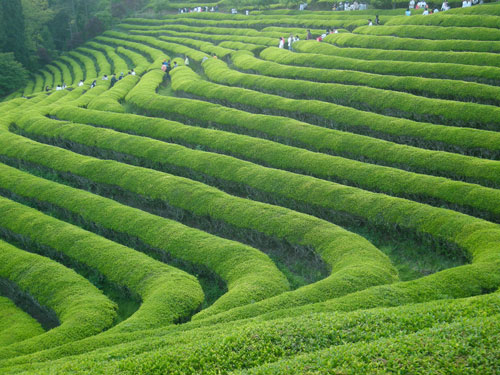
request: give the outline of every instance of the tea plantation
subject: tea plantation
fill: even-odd
[[[500,3],[422,15],[414,10],[409,18],[402,9],[343,12],[276,10],[234,14],[215,12],[173,12],[160,18],[131,18],[33,73],[29,84],[0,103],[0,374],[500,374]]]

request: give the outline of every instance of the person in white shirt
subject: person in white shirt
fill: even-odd
[[[292,51],[292,45],[293,41],[294,37],[293,39],[293,34],[289,34],[291,35],[289,36],[287,42],[288,40],[288,47],[289,51]]]
[[[425,9],[423,13],[421,14],[424,15],[428,15],[429,13],[428,9]]]
[[[131,70],[131,75],[135,76],[136,74],[136,73],[134,69]]]
[[[280,37],[279,44],[279,48],[284,48],[284,38],[282,37]]]
[[[59,83],[56,88],[56,91],[61,91],[62,89],[61,85]]]
[[[189,66],[189,59],[187,55],[186,55],[184,63],[186,66]]]
[[[108,80],[108,76],[105,74],[102,79],[103,80]]]
[[[80,80],[80,82],[78,84],[79,87],[83,86],[84,84],[83,80]]]

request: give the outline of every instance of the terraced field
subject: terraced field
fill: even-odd
[[[161,19],[132,18],[36,72],[29,85],[0,104],[0,373],[46,374],[499,374],[500,368],[500,4],[492,4],[425,16],[402,17],[403,10],[346,12],[253,12],[248,16],[217,13],[177,14]],[[305,40],[307,28],[316,36],[328,28],[340,31],[326,36],[323,41]],[[301,40],[277,49],[279,37],[294,34]],[[123,72],[125,77],[113,85],[102,76]],[[177,64],[168,75],[161,70],[164,59]],[[364,26],[378,12],[382,26]],[[44,91],[65,81],[69,89]]]

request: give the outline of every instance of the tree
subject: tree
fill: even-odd
[[[13,53],[0,53],[0,70],[2,73],[0,76],[0,97],[7,95],[19,88],[25,85],[28,78],[28,71],[17,61],[16,61]]]
[[[25,65],[27,65],[29,61],[29,55],[26,48],[25,37],[25,27],[24,18],[21,0],[0,0],[0,4],[2,9],[0,23],[0,32],[2,36],[2,43],[0,43],[1,51],[4,52],[13,52],[16,59]]]
[[[25,22],[25,33],[26,47],[30,62],[35,64],[39,58],[43,55],[42,61],[46,62],[50,62],[50,56],[54,54],[55,47],[53,41],[52,35],[49,33],[46,25],[52,21],[54,17],[54,10],[49,8],[48,0],[21,0]],[[43,53],[39,51],[44,51]]]

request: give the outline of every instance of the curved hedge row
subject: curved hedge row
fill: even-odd
[[[195,311],[203,300],[203,293],[196,279],[184,272],[156,261],[145,255],[74,226],[48,216],[33,209],[0,197],[3,214],[0,218],[0,227],[15,234],[54,251],[56,257],[67,257],[96,271],[112,283],[123,287],[142,300],[142,304],[133,315],[113,328],[114,331],[127,331],[151,328],[174,323]],[[26,347],[26,351],[37,351],[39,347],[35,345]],[[99,330],[106,328],[112,322],[108,321],[107,324],[95,327]],[[10,356],[15,353],[4,353]],[[93,335],[97,332],[92,330]]]
[[[116,33],[107,31],[104,35],[111,35],[111,37],[101,36],[97,37],[96,40],[109,44],[126,49],[130,49],[143,56],[147,56],[147,61],[152,62],[162,57],[164,57],[164,53],[160,50],[156,48],[152,48],[143,44],[128,41],[121,39],[115,39],[120,38],[124,34]],[[113,35],[117,34],[117,36]]]
[[[278,294],[289,289],[287,280],[266,255],[249,246],[214,236],[199,230],[188,227],[177,222],[147,213],[143,211],[120,204],[112,200],[80,190],[38,178],[6,166],[0,166],[2,173],[0,177],[0,186],[16,195],[58,207],[102,227],[137,238],[157,251],[204,266],[216,273],[227,283],[229,290],[210,307],[204,310],[204,314],[219,312]]]
[[[387,36],[379,36],[365,35],[345,33],[328,35],[323,42],[334,44],[343,47],[356,47],[371,48],[394,49],[424,51],[451,51],[474,52],[500,53],[500,41],[478,41],[456,40],[424,40],[408,38],[403,38]]]
[[[500,84],[500,68],[489,66],[476,66],[461,64],[428,63],[420,62],[373,60],[360,60],[353,58],[340,57],[331,55],[323,55],[323,51],[319,51],[315,46],[322,46],[326,44],[316,43],[318,42],[301,41],[294,43],[294,48],[302,53],[292,53],[288,51],[277,48],[267,48],[260,53],[261,58],[285,64],[296,65],[310,67],[353,70],[372,73],[406,76],[419,76],[433,78],[441,78],[471,80],[480,82]]]
[[[125,98],[127,94],[135,85],[139,81],[139,77],[130,75],[124,78],[116,83],[112,88],[91,99],[88,103],[87,107],[91,109],[114,112],[120,113],[124,113],[125,111],[119,101]]]
[[[59,59],[64,63],[68,64],[70,66],[72,74],[73,79],[73,83],[74,85],[78,84],[80,80],[84,80],[85,76],[84,72],[81,65],[73,58],[69,56],[61,56]]]
[[[429,328],[413,334],[404,334],[398,337],[353,345],[340,346],[315,352],[295,358],[282,360],[245,371],[239,371],[232,373],[242,375],[259,374],[272,375],[298,373],[308,375],[320,373],[374,373],[386,371],[387,367],[396,367],[402,373],[439,373],[444,367],[453,369],[453,373],[470,374],[479,375],[496,373],[499,369],[498,362],[499,353],[495,344],[500,338],[500,316],[496,315],[489,318],[466,319],[452,324],[444,324],[437,327]],[[432,359],[426,358],[424,353],[432,353]],[[149,364],[155,363],[150,360]],[[148,368],[146,363],[143,367]]]
[[[107,75],[109,76],[112,72],[111,65],[107,59],[105,54],[97,50],[84,47],[79,47],[78,50],[79,51],[86,54],[88,56],[94,61],[97,71],[100,76]]]
[[[500,108],[494,106],[452,101],[440,99],[430,99],[405,93],[383,90],[369,87],[329,83],[320,83],[294,79],[275,78],[261,75],[241,73],[228,68],[225,62],[219,60],[207,62],[203,65],[205,73],[211,81],[231,86],[238,86],[273,94],[294,98],[320,100],[376,113],[385,114],[389,116],[408,118],[418,121],[427,121],[432,123],[479,128],[484,128],[492,130],[500,129]],[[243,54],[232,54],[233,60],[243,59],[255,61],[245,53]],[[278,74],[280,68],[276,67],[274,75]]]
[[[124,21],[128,23],[161,25],[166,26],[172,24],[179,24],[191,26],[208,26],[234,28],[247,28],[262,29],[269,26],[290,27],[300,27],[317,29],[336,28],[344,28],[351,29],[366,24],[366,16],[338,18],[334,16],[327,17],[320,19],[308,19],[303,17],[277,18],[272,16],[260,17],[245,17],[237,19],[233,17],[230,19],[205,19],[181,17],[159,20],[151,20],[139,19],[128,19]],[[156,22],[148,22],[150,21],[158,21]]]
[[[428,200],[438,199],[440,204],[455,204],[476,209],[482,212],[488,212],[500,219],[500,209],[492,203],[500,199],[497,190],[431,176],[413,173],[313,152],[273,142],[221,131],[201,128],[195,128],[171,121],[132,115],[122,115],[77,109],[70,107],[55,108],[51,113],[59,118],[79,123],[95,125],[120,131],[149,137],[160,140],[190,145],[201,145],[215,151],[257,162],[271,167],[308,174],[321,178],[331,179],[367,189],[392,195]],[[179,101],[171,102],[167,99],[163,101],[165,106],[180,106]]]
[[[431,26],[454,27],[472,27],[493,28],[500,29],[500,17],[491,15],[483,15],[479,16],[439,13],[440,14],[435,14],[431,17],[427,17],[422,15],[417,15],[410,17],[405,16],[397,17],[393,17],[383,24],[385,25],[420,25]]]
[[[74,84],[76,85],[79,81],[74,82],[73,76],[68,66],[64,61],[56,60],[52,63],[58,67],[58,68],[62,73],[62,82],[66,83],[69,87],[70,86]]]
[[[139,33],[141,32],[150,33],[157,35],[163,32],[168,32],[172,31],[181,32],[187,32],[201,34],[213,34],[238,36],[260,37],[278,38],[282,36],[289,35],[291,32],[296,33],[300,33],[301,37],[305,38],[306,30],[297,28],[294,29],[269,27],[260,31],[250,28],[238,28],[216,27],[209,26],[201,27],[171,24],[163,26],[153,26],[130,24],[120,24],[119,27],[127,31]],[[312,29],[311,32],[320,32],[325,30]]]
[[[215,45],[205,41],[183,37],[173,37],[161,36],[157,39],[168,42],[177,44],[180,48],[180,46],[186,47],[187,46],[195,48],[203,52],[210,54],[215,54],[219,57],[223,58],[229,55],[234,50]]]
[[[204,53],[182,45],[175,43],[164,42],[152,37],[142,36],[135,36],[113,31],[108,31],[103,35],[109,36],[115,38],[115,42],[119,42],[125,46],[133,44],[133,45],[143,43],[151,46],[162,51],[172,52],[176,54],[183,55],[188,55],[196,61],[200,61],[207,55]]]
[[[0,278],[7,279],[18,286],[20,290],[34,298],[37,302],[55,314],[59,322],[58,326],[46,332],[27,339],[0,349],[0,358],[6,358],[46,349],[97,334],[111,326],[116,316],[116,305],[107,298],[94,286],[80,275],[60,264],[44,257],[23,251],[5,242],[0,240]],[[30,211],[24,211],[19,205],[0,197],[0,205],[3,211],[0,227],[5,228],[12,226],[5,221],[12,220],[16,211],[22,211],[26,220],[34,217]],[[40,220],[38,225],[43,225]]]
[[[382,138],[397,139],[401,137],[405,143],[418,142],[415,140],[422,140],[454,144],[459,147],[466,148],[472,137],[479,147],[487,149],[498,149],[500,142],[491,140],[500,137],[497,132],[466,128],[446,126],[423,123],[376,114],[334,104],[313,100],[301,100],[284,98],[280,96],[262,93],[237,87],[230,87],[212,83],[203,80],[189,68],[181,67],[173,74],[172,87],[175,91],[183,92],[210,100],[225,104],[227,103],[250,109],[269,112],[294,118],[310,118],[315,122],[322,125],[344,129],[355,132],[373,134]],[[214,59],[206,61],[203,65],[208,75],[212,67],[221,66],[220,61]]]
[[[94,63],[92,59],[85,55],[81,53],[77,52],[79,50],[75,50],[70,52],[69,51],[68,55],[73,58],[80,62],[84,67],[84,75],[86,83],[91,83],[95,78],[96,80],[98,76],[96,68]]]
[[[469,101],[475,101],[485,104],[500,104],[500,87],[493,86],[471,82],[404,76],[394,76],[360,72],[348,70],[314,68],[286,65],[259,59],[249,54],[233,54],[231,61],[236,68],[246,71],[259,73],[266,76],[303,79],[319,82],[361,85],[377,88],[408,92],[413,94],[446,99]]]
[[[500,29],[496,29],[484,27],[454,27],[428,26],[424,28],[418,25],[408,25],[398,26],[400,25],[388,26],[385,25],[376,27],[362,26],[355,29],[353,33],[357,34],[383,36],[392,36],[415,39],[440,40],[452,40],[448,43],[453,44],[455,40],[493,41],[500,41]]]
[[[96,368],[91,365],[100,362],[108,372],[122,372],[138,374],[163,374],[169,372],[183,374],[216,373],[221,368],[236,372],[262,365],[269,367],[282,358],[298,358],[294,363],[298,366],[302,354],[313,353],[321,349],[336,348],[344,353],[349,345],[361,345],[382,340],[386,343],[399,338],[449,324],[457,325],[454,335],[468,329],[484,332],[476,323],[470,328],[470,322],[483,317],[489,320],[498,316],[499,298],[497,293],[493,295],[476,297],[465,300],[448,300],[384,309],[347,313],[308,313],[298,319],[288,318],[284,313],[280,320],[267,321],[255,320],[221,324],[217,330],[210,326],[179,332],[157,332],[161,337],[155,338],[127,337],[127,342],[118,343],[110,350],[114,350],[113,362],[107,359],[108,351],[104,350],[83,356],[75,356],[51,363],[51,367],[43,363],[35,365],[36,372],[45,373],[50,369],[58,373],[85,372]],[[88,352],[103,344],[91,339],[85,342]],[[494,358],[496,347],[494,340],[486,347],[492,350],[488,358]],[[451,350],[462,349],[465,345],[450,341]],[[418,335],[413,342],[409,342],[404,348],[418,345]],[[17,371],[28,368],[26,364],[11,369]],[[362,362],[365,353],[360,352],[356,357]],[[180,344],[176,339],[180,333],[184,339]],[[302,367],[300,373],[308,370]],[[373,361],[384,365],[383,361]],[[446,365],[455,363],[444,361]],[[37,356],[39,360],[47,357]],[[120,357],[116,357],[117,352],[121,353]],[[478,336],[470,332],[473,338]]]
[[[425,51],[425,53],[418,51],[390,50],[370,48],[355,48],[339,47],[326,43],[317,43],[313,41],[303,41],[293,47],[300,52],[313,53],[343,57],[359,60],[378,60],[401,61],[426,62],[431,63],[447,63],[465,65],[487,66],[500,67],[500,56],[496,54],[477,52],[453,52],[431,51]]]
[[[63,84],[63,80],[61,71],[56,67],[50,64],[46,65],[45,65],[44,69],[47,69],[51,75],[53,79],[53,86],[55,86],[50,88],[55,88],[57,84],[58,85],[62,85]]]
[[[12,301],[5,297],[0,296],[0,346],[4,347],[14,343],[19,342],[44,333],[42,326],[33,318],[15,305]]]
[[[112,73],[119,75],[122,73],[126,74],[128,72],[129,68],[125,60],[115,52],[115,49],[109,46],[100,43],[94,42],[88,42],[86,45],[105,54],[108,59],[112,62]]]
[[[363,136],[315,126],[284,117],[254,114],[202,101],[158,96],[153,94],[155,89],[161,83],[162,75],[154,77],[150,75],[140,81],[150,92],[143,91],[144,100],[135,99],[129,102],[143,111],[158,115],[167,114],[179,117],[193,119],[196,124],[202,124],[210,126],[217,124],[232,131],[245,131],[249,133],[264,136],[308,148],[313,151],[327,152],[339,155],[372,160],[385,164],[407,168],[432,174],[449,175],[495,185],[499,183],[497,178],[498,162],[438,151],[432,151],[398,144]]]
[[[150,62],[143,54],[137,53],[126,48],[120,46],[116,48],[118,54],[126,56],[134,65],[132,68],[136,73],[140,75],[144,73],[148,68],[150,66]]]

